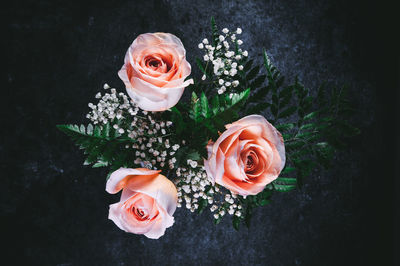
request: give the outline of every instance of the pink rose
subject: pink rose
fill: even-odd
[[[210,178],[215,182],[225,187],[233,192],[244,196],[249,195],[255,195],[262,191],[266,185],[270,183],[278,177],[285,164],[285,148],[281,134],[263,117],[259,115],[250,115],[225,126],[227,130],[221,134],[215,143],[210,142],[207,146],[208,154],[208,160],[205,160],[205,168]]]
[[[173,225],[174,221],[173,215],[177,205],[177,191],[175,185],[163,175],[159,174],[162,171],[151,170],[144,168],[131,169],[127,168],[121,168],[112,173],[106,185],[106,192],[113,194],[117,193],[122,189],[122,193],[120,202],[110,205],[109,218],[121,229],[127,232],[138,234],[144,234],[147,238],[157,239],[164,235],[165,229]]]
[[[164,111],[176,105],[183,93],[185,87],[194,82],[192,79],[184,81],[187,76],[191,74],[191,65],[186,61],[185,54],[186,52],[181,41],[175,35],[167,33],[146,33],[138,36],[133,42],[129,48],[125,56],[124,64],[118,74],[125,84],[128,95],[136,102],[141,109],[148,111]]]

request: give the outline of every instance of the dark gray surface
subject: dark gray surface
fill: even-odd
[[[1,160],[3,187],[0,194],[2,227],[9,247],[4,250],[12,265],[21,262],[42,265],[158,265],[162,264],[285,265],[390,265],[393,257],[392,230],[395,226],[393,196],[393,149],[388,141],[397,138],[393,125],[388,124],[396,92],[390,79],[395,70],[389,60],[398,58],[398,53],[390,50],[395,44],[388,41],[393,31],[386,35],[386,25],[377,14],[386,15],[369,3],[349,5],[343,1],[135,1],[120,3],[91,1],[87,2],[39,1],[13,2],[1,11],[5,20],[6,70],[3,83],[2,127]],[[276,66],[291,80],[297,73],[304,84],[314,89],[324,80],[336,85],[349,84],[351,102],[359,111],[352,121],[363,131],[360,136],[351,140],[349,148],[336,156],[333,170],[316,170],[301,190],[275,196],[273,204],[256,210],[250,229],[233,230],[230,219],[224,219],[218,227],[213,224],[208,211],[199,216],[179,208],[175,215],[176,223],[158,241],[120,231],[107,217],[109,204],[118,200],[118,196],[110,196],[104,191],[106,170],[82,167],[83,155],[67,137],[56,130],[55,124],[87,122],[83,115],[88,111],[87,104],[101,88],[104,82],[123,90],[123,84],[117,77],[126,49],[139,33],[162,31],[174,33],[184,42],[189,61],[195,69],[194,57],[200,55],[196,45],[209,33],[209,18],[215,16],[218,26],[233,29],[240,26],[243,30],[242,39],[251,57],[261,58],[262,47],[266,48]]]

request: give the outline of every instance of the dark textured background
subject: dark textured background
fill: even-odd
[[[1,138],[1,223],[4,258],[10,259],[9,265],[24,263],[28,265],[101,265],[217,264],[228,265],[244,264],[287,265],[394,265],[395,229],[399,220],[395,200],[394,168],[398,119],[394,108],[398,90],[395,86],[398,78],[398,46],[392,37],[400,33],[391,7],[381,0],[377,6],[366,2],[301,0],[297,1],[132,1],[128,2],[106,1],[37,1],[12,1],[1,8],[2,23],[5,27],[2,39],[6,70],[2,71]],[[87,104],[105,82],[122,90],[123,86],[117,75],[127,48],[139,33],[160,31],[171,32],[180,37],[186,47],[189,63],[199,54],[196,44],[209,33],[209,16],[214,16],[221,27],[243,27],[242,39],[251,56],[260,58],[262,47],[267,49],[275,63],[286,76],[293,78],[297,74],[303,83],[314,89],[325,79],[332,85],[349,84],[351,102],[359,111],[352,120],[362,131],[361,135],[351,140],[349,148],[337,154],[334,168],[328,171],[316,170],[302,189],[274,197],[274,204],[256,210],[250,229],[243,228],[238,233],[232,229],[230,219],[225,219],[219,226],[214,226],[208,211],[199,216],[179,208],[175,215],[176,223],[157,241],[120,231],[107,217],[109,204],[118,200],[118,196],[110,196],[104,191],[106,170],[82,167],[83,155],[55,126],[60,123],[86,123],[84,115],[88,110]]]

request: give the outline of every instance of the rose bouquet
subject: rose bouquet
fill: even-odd
[[[122,190],[120,202],[110,205],[109,218],[122,230],[156,239],[163,235],[166,229],[173,225],[175,208],[184,206],[192,212],[200,213],[206,209],[210,210],[217,225],[226,214],[231,216],[234,229],[238,229],[242,220],[248,227],[254,207],[268,205],[274,193],[291,191],[302,184],[303,180],[318,165],[329,167],[335,148],[343,146],[343,138],[357,133],[357,129],[349,125],[342,117],[352,111],[345,98],[345,90],[341,88],[329,89],[322,85],[314,95],[296,79],[292,83],[288,83],[270,60],[267,53],[263,51],[263,65],[257,65],[248,55],[240,38],[241,28],[231,31],[226,28],[219,32],[212,18],[211,39],[205,38],[198,46],[204,53],[203,60],[195,59],[202,76],[198,79],[190,76],[192,67],[186,59],[186,51],[179,38],[169,33],[149,33],[138,35],[126,53],[124,63],[118,74],[125,85],[127,95],[105,84],[104,91],[96,94],[97,104],[89,103],[90,110],[86,117],[91,121],[86,125],[58,125],[59,129],[71,137],[87,156],[84,165],[95,167],[110,167],[105,190],[113,194]],[[185,90],[191,97],[187,100],[181,99]]]

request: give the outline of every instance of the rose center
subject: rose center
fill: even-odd
[[[134,207],[132,207],[132,213],[140,220],[146,220],[148,218],[148,214],[144,211],[141,209]]]
[[[258,159],[257,155],[254,151],[250,151],[247,155],[245,161],[245,172],[248,173],[252,171],[257,167]]]
[[[149,62],[149,66],[156,68],[160,65],[160,62],[157,60],[152,60]]]

